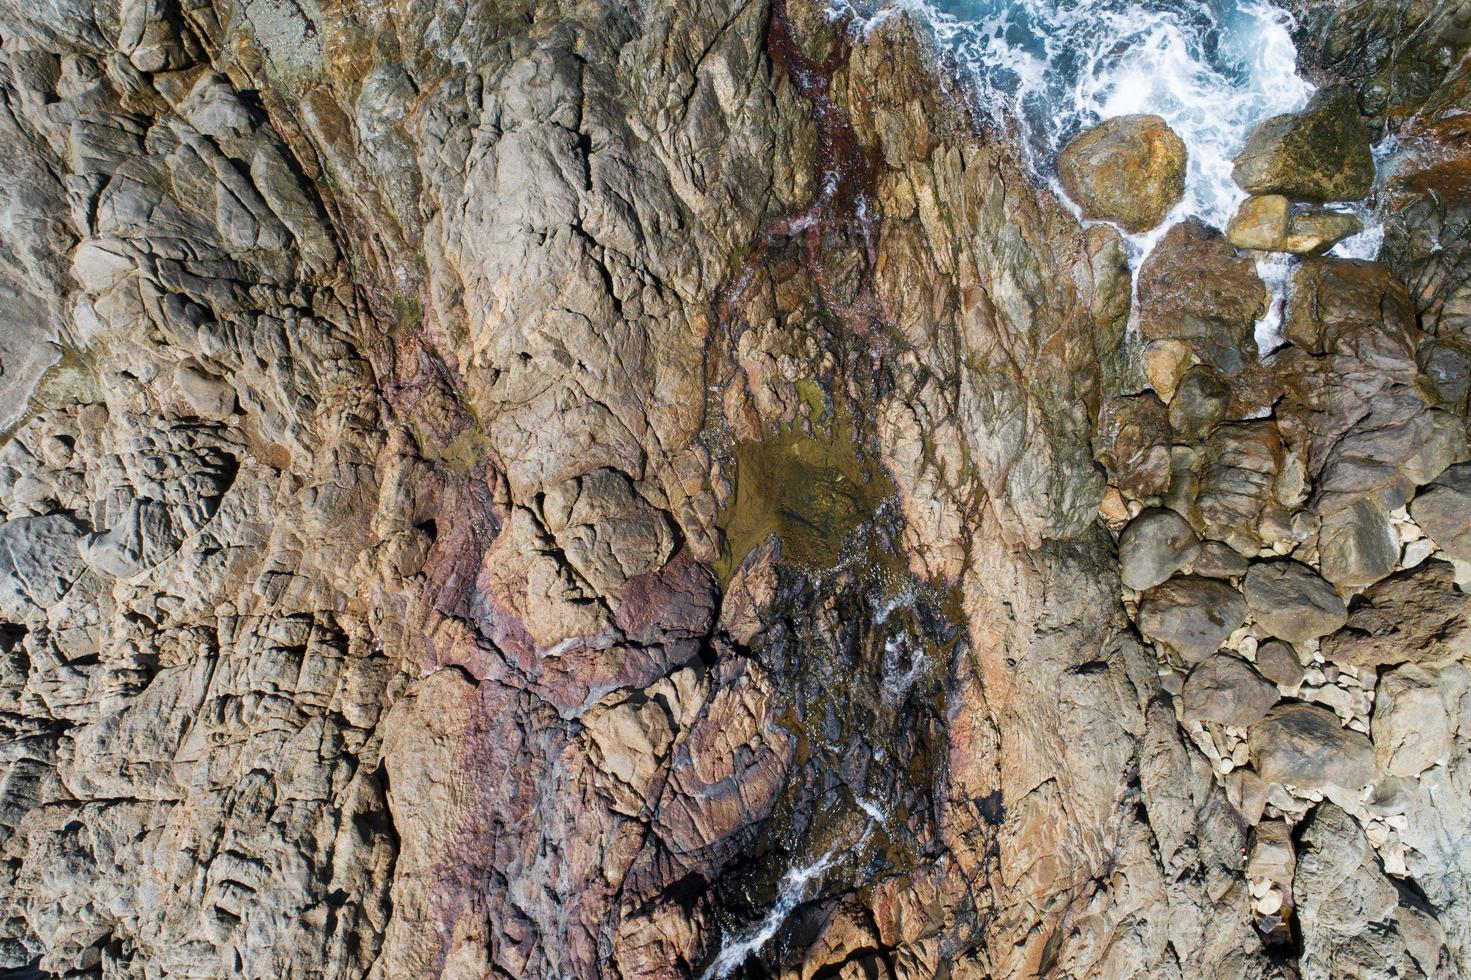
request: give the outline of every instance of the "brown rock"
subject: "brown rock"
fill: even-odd
[[[1161,117],[1150,115],[1131,115],[1109,119],[1073,138],[1061,151],[1057,163],[1059,176],[1066,190],[1090,219],[1115,222],[1131,233],[1144,232],[1158,225],[1183,195],[1187,158],[1186,146]]]
[[[1169,450],[1171,435],[1166,407],[1153,394],[1147,393],[1116,398],[1106,403],[1100,413],[1094,438],[1095,457],[1107,468],[1111,480],[1121,491],[1139,499],[1162,494],[1169,488],[1171,472]]]
[[[1271,194],[1251,197],[1242,203],[1228,225],[1227,239],[1238,248],[1308,255],[1318,255],[1329,250],[1340,241],[1362,230],[1362,222],[1354,215],[1328,210],[1294,210],[1290,201],[1285,196]]]
[[[1184,341],[1201,361],[1227,374],[1235,374],[1257,358],[1253,325],[1266,311],[1268,294],[1250,259],[1238,254],[1221,233],[1193,219],[1174,225],[1150,254],[1140,270],[1138,285],[1139,327],[1144,339],[1153,341],[1171,339]]]

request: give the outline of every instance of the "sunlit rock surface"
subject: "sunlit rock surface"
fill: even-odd
[[[1221,228],[1186,219],[1163,228],[1147,259],[1111,224],[1084,222],[939,56],[935,21],[899,15],[855,34],[810,0],[744,3],[4,3],[0,7],[0,267],[0,975],[28,976],[595,977],[1452,976],[1471,969],[1471,730],[1465,498],[1471,349],[1464,225],[1465,6],[1359,2],[1304,18],[1303,69],[1343,76],[1336,112],[1401,139],[1374,174],[1386,246],[1379,261],[1322,255],[1293,265],[1280,298]],[[1258,345],[1255,327],[1281,303],[1281,344]],[[1352,53],[1364,36],[1388,44],[1384,58]]]

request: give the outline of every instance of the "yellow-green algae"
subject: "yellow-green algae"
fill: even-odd
[[[727,584],[748,553],[774,533],[781,543],[781,560],[786,564],[815,569],[830,568],[839,561],[847,535],[873,515],[880,502],[895,491],[891,479],[877,462],[859,456],[852,419],[843,409],[823,415],[824,391],[813,381],[800,381],[797,387],[811,421],[800,419],[766,434],[761,439],[738,442],[733,448],[734,492],[717,521],[725,536],[724,550],[714,567],[723,586]]]

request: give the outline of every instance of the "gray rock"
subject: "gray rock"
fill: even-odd
[[[1262,676],[1286,689],[1294,689],[1300,684],[1304,676],[1305,671],[1295,651],[1290,645],[1279,640],[1269,640],[1259,644],[1256,655],[1256,667]]]
[[[1165,508],[1151,508],[1140,513],[1121,533],[1119,541],[1119,555],[1122,583],[1129,588],[1142,591],[1158,585],[1194,559],[1199,550],[1199,540],[1185,519],[1173,511]]]
[[[1184,718],[1188,721],[1212,722],[1244,728],[1258,722],[1279,699],[1275,685],[1265,679],[1244,660],[1235,655],[1222,651],[1211,655],[1195,666],[1185,681],[1181,695]]]
[[[1465,671],[1444,672],[1408,663],[1382,675],[1377,686],[1371,732],[1379,764],[1389,775],[1412,777],[1435,765],[1447,763],[1455,750],[1455,733],[1459,723],[1460,703],[1466,692]]]
[[[69,514],[56,514],[36,517],[20,517],[0,525],[0,616],[19,622],[29,622],[61,600],[85,568],[80,549],[87,528]]]
[[[1333,587],[1309,567],[1299,562],[1284,560],[1253,564],[1246,574],[1243,585],[1247,604],[1256,620],[1273,635],[1291,642],[1311,640],[1333,632],[1347,621],[1347,605]]]
[[[1254,194],[1281,194],[1293,199],[1322,202],[1360,199],[1368,193],[1375,173],[1368,131],[1360,119],[1354,95],[1350,89],[1340,86],[1321,89],[1302,112],[1275,116],[1261,122],[1249,133],[1245,146],[1234,160],[1233,177],[1243,189]]]
[[[1443,931],[1426,911],[1409,903],[1381,869],[1377,856],[1353,818],[1340,807],[1325,802],[1314,811],[1301,836],[1293,885],[1302,934],[1301,969],[1304,977],[1442,977],[1455,975]]]
[[[1374,748],[1367,736],[1344,727],[1332,711],[1316,705],[1294,701],[1277,705],[1249,731],[1248,740],[1251,762],[1264,779],[1305,789],[1326,789],[1331,787],[1348,792],[1356,791],[1374,780],[1375,772]]]
[[[1188,663],[1197,663],[1216,651],[1225,640],[1245,619],[1246,603],[1239,592],[1226,583],[1197,576],[1177,576],[1146,592],[1139,603],[1138,627],[1146,637],[1175,651]]]
[[[1363,499],[1347,507],[1324,516],[1319,533],[1319,565],[1322,576],[1339,588],[1355,588],[1371,585],[1393,572],[1399,557],[1399,543],[1383,506],[1371,499]]]
[[[1410,506],[1410,513],[1413,519],[1447,556],[1456,561],[1471,561],[1471,463],[1464,463],[1447,468],[1415,497]]]

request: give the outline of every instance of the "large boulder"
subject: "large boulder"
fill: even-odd
[[[1139,329],[1146,341],[1179,340],[1203,362],[1227,374],[1235,374],[1256,359],[1254,324],[1266,311],[1269,295],[1250,258],[1240,255],[1219,231],[1192,219],[1172,226],[1142,265],[1138,282]]]
[[[1157,586],[1194,559],[1200,548],[1199,540],[1185,518],[1166,508],[1152,508],[1142,512],[1124,529],[1119,540],[1119,555],[1122,583],[1129,588],[1142,591]]]
[[[1273,635],[1291,642],[1303,642],[1329,634],[1343,626],[1347,619],[1347,609],[1344,601],[1331,585],[1309,567],[1296,561],[1285,560],[1253,564],[1244,578],[1245,601],[1259,624]]]
[[[1234,160],[1233,177],[1242,188],[1253,194],[1281,194],[1293,199],[1320,202],[1363,199],[1373,183],[1374,169],[1369,133],[1360,118],[1354,95],[1345,87],[1329,87],[1317,93],[1302,112],[1274,116],[1258,124],[1248,137],[1245,146]]]
[[[1113,222],[1131,233],[1144,232],[1158,225],[1183,196],[1187,159],[1186,146],[1161,118],[1153,115],[1129,115],[1109,119],[1074,137],[1063,149],[1058,159],[1058,173],[1065,190],[1090,219]]]
[[[1279,698],[1275,684],[1265,679],[1244,660],[1229,652],[1216,652],[1197,664],[1185,681],[1181,695],[1184,720],[1217,723],[1245,728],[1262,719]]]
[[[1170,449],[1172,439],[1166,406],[1151,391],[1137,395],[1118,397],[1106,402],[1100,412],[1094,435],[1095,458],[1104,465],[1111,481],[1123,492],[1138,498],[1162,495],[1169,489],[1171,478]]]
[[[1240,593],[1224,582],[1191,575],[1177,576],[1146,592],[1140,602],[1137,620],[1139,629],[1146,637],[1175,651],[1188,663],[1197,663],[1216,651],[1244,621],[1247,606]]]
[[[1300,975],[1309,978],[1350,977],[1449,977],[1457,975],[1444,931],[1436,919],[1384,874],[1379,857],[1352,816],[1333,803],[1324,803],[1312,814],[1300,839],[1292,890],[1297,906],[1301,935]]]
[[[1254,766],[1263,779],[1304,789],[1338,789],[1355,792],[1374,780],[1375,772],[1375,750],[1367,736],[1342,726],[1336,715],[1324,707],[1303,702],[1287,702],[1272,708],[1262,720],[1251,727],[1248,736],[1249,753]]]
[[[1389,775],[1412,777],[1435,765],[1447,764],[1455,750],[1455,735],[1461,712],[1460,702],[1466,693],[1465,670],[1443,671],[1408,663],[1384,674],[1376,690],[1372,734],[1379,763]]]
[[[1433,559],[1389,577],[1371,587],[1356,599],[1345,628],[1324,639],[1322,647],[1323,656],[1333,662],[1366,669],[1408,662],[1432,663],[1471,656],[1471,597],[1456,590],[1453,566],[1446,562]]]
[[[1471,562],[1471,462],[1449,467],[1413,500],[1410,506],[1410,512],[1415,521],[1446,555],[1456,561]]]

